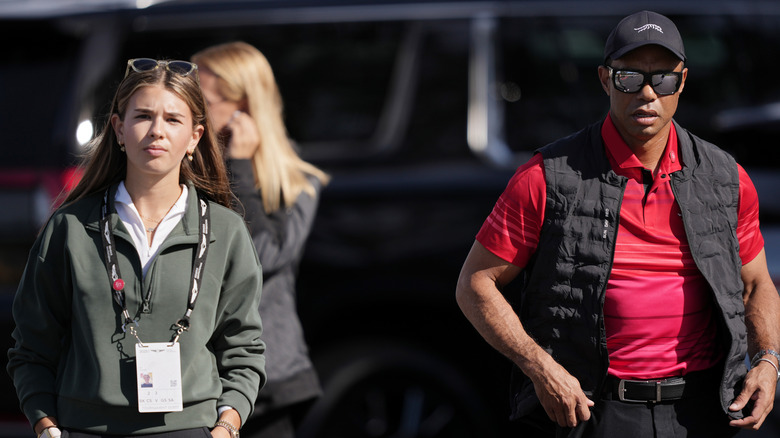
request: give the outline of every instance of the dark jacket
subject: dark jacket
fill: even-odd
[[[138,413],[135,360],[135,338],[121,329],[120,307],[115,303],[105,266],[99,225],[102,193],[84,198],[55,212],[34,244],[13,304],[15,346],[9,352],[8,370],[14,381],[22,408],[32,425],[44,416],[55,416],[62,426],[97,433],[127,435],[214,426],[218,406],[233,406],[245,421],[250,414],[259,388],[265,381],[261,320],[256,309],[260,299],[262,272],[243,219],[229,209],[210,202],[210,244],[190,328],[180,336],[184,411],[164,413]],[[138,318],[138,335],[143,342],[170,342],[173,334],[171,327],[185,312],[199,231],[197,192],[190,186],[185,214],[162,244],[159,254],[153,259],[145,278],[141,278],[141,263],[133,241],[116,212],[113,201],[116,190],[114,185],[110,191],[109,216],[114,232],[118,263],[125,285],[126,305],[132,316]],[[151,293],[149,312],[141,312],[142,298]]]
[[[609,364],[603,313],[604,296],[612,265],[620,211],[626,179],[613,171],[606,155],[600,132],[601,123],[597,123],[573,135],[542,148],[547,189],[546,210],[538,248],[527,268],[519,312],[524,327],[532,337],[578,380],[586,394],[593,397],[603,386]],[[739,196],[739,177],[736,163],[730,155],[676,125],[683,170],[670,174],[672,190],[680,207],[688,241],[696,264],[712,289],[726,365],[720,390],[722,410],[727,413],[746,373],[744,358],[747,350],[742,296],[741,265],[736,234]],[[516,369],[514,377],[512,417],[523,417],[538,404],[532,385]]]
[[[301,194],[292,207],[282,208],[271,214],[266,214],[260,192],[255,187],[254,175],[251,161],[230,159],[228,165],[233,190],[241,204],[236,207],[248,224],[263,270],[263,298],[259,308],[264,327],[264,339],[270,352],[266,367],[269,382],[259,395],[256,410],[257,415],[274,408],[317,397],[321,392],[318,378],[308,354],[308,350],[296,307],[296,279],[300,260],[315,217],[318,203],[318,196],[312,197],[305,193]],[[318,178],[309,177],[318,194],[321,188]]]

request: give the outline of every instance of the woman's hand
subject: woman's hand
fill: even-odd
[[[57,427],[58,425],[56,418],[48,416],[37,421],[33,428],[36,435],[40,435],[44,429],[51,427]]]
[[[211,431],[211,436],[214,438],[231,438],[231,433],[225,428],[221,426],[215,426]]]
[[[225,422],[237,429],[240,429],[242,422],[239,413],[234,409],[230,408],[225,410],[220,414],[219,419],[220,422]],[[211,430],[212,437],[217,438],[231,438],[232,434],[228,428],[224,426],[218,425]]]
[[[227,148],[227,153],[230,158],[237,159],[251,159],[258,149],[260,140],[259,133],[255,122],[249,114],[240,111],[236,111],[228,122],[225,128],[231,133],[230,139]]]

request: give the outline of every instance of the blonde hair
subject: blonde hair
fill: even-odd
[[[270,64],[262,53],[253,46],[244,42],[232,42],[209,47],[195,54],[192,59],[200,68],[210,70],[218,79],[218,92],[228,100],[236,102],[246,99],[248,113],[256,123],[261,142],[252,160],[254,170],[255,186],[261,192],[264,208],[268,214],[283,207],[291,207],[302,192],[316,197],[316,189],[306,176],[310,175],[316,177],[324,186],[329,180],[329,176],[321,170],[300,158],[292,145],[283,121],[283,103]]]
[[[121,152],[110,121],[112,114],[123,118],[131,97],[138,90],[144,87],[161,85],[185,101],[192,112],[193,126],[202,125],[205,130],[192,155],[192,161],[185,158],[180,165],[180,183],[191,181],[195,188],[217,203],[229,207],[233,199],[222,153],[206,113],[207,104],[203,95],[195,72],[185,76],[171,72],[164,68],[157,68],[149,71],[139,72],[130,71],[119,85],[113,100],[109,114],[99,135],[88,145],[86,154],[82,158],[81,168],[84,172],[79,182],[65,197],[64,203],[69,204],[94,193],[105,191],[109,187],[125,179],[127,167],[127,155]]]

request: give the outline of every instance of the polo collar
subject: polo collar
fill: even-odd
[[[611,115],[607,114],[605,121],[602,125],[601,132],[608,158],[614,169],[619,173],[627,173],[634,169],[641,169],[645,168],[620,135],[611,119]],[[677,131],[676,123],[672,122],[669,135],[665,149],[659,168],[660,173],[670,173],[682,170],[683,166],[679,151]]]

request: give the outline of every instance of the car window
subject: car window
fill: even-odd
[[[403,153],[398,159],[419,162],[445,162],[472,157],[467,144],[467,122],[469,91],[470,22],[466,20],[443,22],[432,22],[424,26],[421,41],[421,53],[417,78],[417,85]]]
[[[780,26],[780,17],[775,15],[759,16],[736,16],[727,17],[678,17],[686,44],[689,73],[679,111],[681,121],[695,126],[697,135],[714,142],[733,154],[743,166],[754,168],[776,168],[780,160],[780,153],[776,146],[777,135],[780,130],[780,82],[767,79],[767,73],[780,67],[780,58],[772,55],[780,44],[780,34],[776,31]]]
[[[497,47],[500,77],[495,90],[496,97],[502,100],[505,108],[505,135],[508,146],[515,151],[530,151],[577,131],[605,116],[609,104],[598,80],[596,70],[601,61],[605,36],[613,24],[610,20],[550,17],[537,19],[525,18],[508,18],[501,20]]]
[[[57,166],[68,153],[75,139],[71,137],[67,108],[70,102],[71,91],[68,86],[75,69],[77,45],[77,39],[62,32],[47,22],[5,21],[0,28],[0,36],[10,44],[4,45],[0,71],[0,100],[4,111],[0,119],[0,132],[4,132],[0,152],[0,166],[8,168]]]

